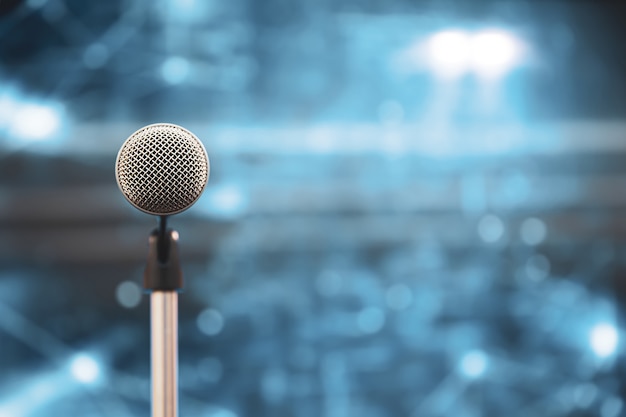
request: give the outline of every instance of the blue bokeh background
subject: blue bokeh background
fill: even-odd
[[[186,284],[180,299],[180,415],[211,417],[542,416],[623,416],[626,388],[623,341],[626,181],[626,69],[623,18],[626,8],[616,2],[566,1],[430,1],[182,0],[85,2],[76,0],[0,0],[0,417],[42,417],[68,415],[133,417],[150,414],[149,301],[140,288],[148,237],[155,220],[129,206],[116,187],[113,160],[122,143],[133,132],[147,123],[170,122],[185,126],[201,138],[211,158],[211,179],[203,197],[190,209],[169,221],[180,232]]]

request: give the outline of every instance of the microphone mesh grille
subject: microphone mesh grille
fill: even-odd
[[[137,208],[150,214],[159,215],[168,215],[180,212],[188,208],[198,199],[207,183],[209,174],[209,161],[203,145],[195,135],[180,126],[169,124],[154,124],[145,127],[132,134],[122,146],[117,157],[116,166],[116,176],[119,187],[126,199]]]

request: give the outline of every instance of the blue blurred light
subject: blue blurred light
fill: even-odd
[[[623,402],[620,398],[614,397],[609,397],[603,401],[601,408],[601,417],[618,417],[622,411],[623,407]]]
[[[208,188],[206,195],[193,209],[195,211],[201,211],[206,214],[222,219],[230,220],[240,217],[246,213],[248,206],[248,199],[244,192],[240,187],[233,184],[226,184]]]
[[[168,83],[174,85],[184,82],[187,78],[190,72],[190,68],[189,61],[183,57],[174,56],[170,57],[163,62],[161,69],[161,74],[164,80]]]
[[[132,281],[126,281],[119,284],[116,289],[116,298],[120,305],[126,308],[132,308],[136,307],[140,303],[142,295],[142,290],[138,284]]]
[[[27,416],[34,415],[40,408],[64,395],[67,389],[67,384],[62,384],[56,371],[47,373],[40,373],[23,383],[18,385],[17,390],[15,387],[10,391],[9,395],[3,395],[0,399],[0,416]]]
[[[81,383],[88,384],[92,384],[99,380],[101,373],[101,367],[98,361],[92,356],[88,354],[82,353],[72,357],[70,364],[70,372],[75,380]]]
[[[57,106],[44,104],[24,103],[16,102],[12,108],[11,119],[7,127],[10,135],[15,138],[27,141],[38,141],[47,140],[56,136],[59,134],[62,126],[62,119],[61,112]]]
[[[550,272],[551,266],[549,259],[545,256],[541,254],[535,254],[528,259],[526,263],[525,268],[526,276],[532,281],[538,282],[544,279],[548,276]]]
[[[64,124],[64,112],[61,105],[53,102],[40,102],[33,100],[26,100],[17,92],[10,88],[0,92],[0,130],[5,132],[7,138],[16,139],[6,142],[6,146],[15,148],[31,142],[49,142],[53,139],[59,138]]]
[[[484,79],[498,79],[504,75],[521,62],[525,51],[524,43],[511,33],[501,29],[487,29],[473,34],[457,29],[450,29],[433,34],[426,42],[427,58],[430,66],[437,76],[446,79],[455,79],[471,71]]]
[[[13,94],[6,92],[0,95],[0,129],[6,128],[10,123],[17,108],[17,104]]]
[[[380,308],[374,307],[368,307],[359,312],[357,319],[357,323],[360,330],[364,333],[368,334],[372,334],[377,332],[383,328],[385,321],[385,316],[384,312]]]
[[[335,271],[331,270],[325,270],[321,272],[316,281],[316,287],[320,295],[328,297],[336,296],[341,292],[343,284],[343,280],[341,275]]]
[[[27,3],[27,6],[33,9],[39,9],[43,7],[47,2],[47,0],[27,0],[26,5]]]
[[[542,220],[536,218],[530,217],[532,218],[525,219],[521,225],[520,230],[520,234],[522,241],[526,244],[530,246],[534,246],[538,245],[544,241],[547,235],[547,228],[545,224]]]
[[[87,47],[83,55],[83,60],[85,67],[92,69],[96,69],[101,67],[105,65],[109,58],[110,54],[109,48],[105,45],[100,43],[95,43]]]
[[[201,332],[207,335],[212,336],[217,335],[222,329],[224,325],[224,320],[222,314],[218,311],[214,309],[208,308],[200,313],[197,319],[197,325]]]
[[[289,384],[287,376],[283,370],[279,368],[271,368],[265,371],[261,380],[261,390],[264,398],[270,403],[279,403],[283,401],[289,389]]]
[[[484,176],[478,173],[471,173],[463,176],[461,180],[461,204],[464,212],[468,214],[474,214],[484,212],[487,204],[486,187]]]
[[[206,23],[207,19],[213,17],[220,9],[219,2],[211,1],[185,0],[165,0],[162,2],[161,13],[162,19],[167,22],[173,22],[186,25],[193,24],[201,25],[202,23]],[[177,36],[174,32],[182,33],[183,26],[173,27],[169,35],[175,38]]]
[[[448,30],[434,34],[428,41],[428,53],[430,62],[436,74],[444,78],[455,78],[463,74],[467,69],[470,59],[470,38],[468,34],[459,30]]]
[[[206,417],[237,417],[237,413],[236,415],[233,411],[227,409],[215,407],[210,407],[209,411],[206,413]]]
[[[590,407],[596,399],[598,394],[598,390],[597,386],[591,383],[584,383],[577,386],[573,389],[573,402],[580,408],[584,409]]]
[[[472,36],[471,41],[471,68],[480,76],[491,79],[500,77],[511,69],[520,61],[522,50],[520,41],[511,34],[501,30],[486,30]]]
[[[379,118],[384,125],[396,125],[402,123],[405,117],[405,110],[403,106],[398,101],[392,100],[385,100],[379,105],[378,110]]]
[[[592,328],[589,337],[589,343],[595,355],[599,358],[606,358],[611,356],[616,352],[619,342],[619,333],[615,326],[610,323],[604,322],[596,325]]]
[[[413,294],[410,288],[402,283],[392,285],[385,293],[386,302],[389,308],[396,310],[403,310],[409,307],[413,301]]]
[[[170,12],[173,12],[177,17],[184,18],[191,18],[196,10],[198,3],[196,0],[170,0]]]
[[[459,369],[462,374],[467,377],[472,379],[480,377],[485,374],[488,368],[489,362],[488,356],[482,351],[478,350],[474,350],[465,354],[461,359],[459,365]]]
[[[196,4],[196,0],[175,0],[174,2],[180,9],[184,10],[188,10],[193,9],[193,8]]]
[[[500,240],[504,233],[504,226],[502,220],[496,216],[491,214],[488,214],[481,218],[478,224],[478,233],[480,237],[484,242],[489,243],[494,243]]]

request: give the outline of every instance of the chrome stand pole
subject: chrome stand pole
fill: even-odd
[[[152,417],[177,417],[178,413],[178,296],[176,291],[153,291],[151,295],[151,357],[152,379]]]

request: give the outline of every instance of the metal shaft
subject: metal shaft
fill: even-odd
[[[152,291],[151,296],[151,352],[152,374],[152,417],[177,417],[178,413],[178,352],[177,348],[178,340],[178,294],[174,291]]]

